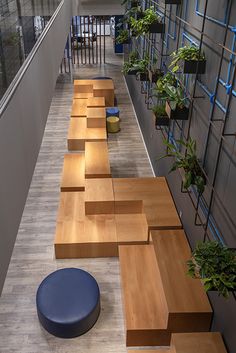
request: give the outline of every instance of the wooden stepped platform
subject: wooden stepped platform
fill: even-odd
[[[85,142],[85,178],[111,178],[111,173],[109,160],[108,147],[107,142]],[[103,200],[103,196],[104,195],[100,194],[100,200]]]
[[[171,332],[185,332],[208,331],[210,328],[212,313],[211,307],[206,294],[204,291],[200,280],[188,278],[186,264],[187,259],[190,258],[190,250],[183,231],[179,230],[163,231],[151,231],[152,243],[148,245],[139,245],[119,246],[119,253],[121,273],[122,294],[126,327],[126,342],[127,346],[136,346],[169,345]]]
[[[118,244],[142,244],[147,243],[148,239],[147,226],[145,228],[145,220],[144,215],[135,215],[136,222],[132,221],[133,215],[119,215],[109,214],[85,215],[85,192],[62,192],[60,197],[55,238],[54,245],[56,258],[110,257],[114,256],[118,256]],[[139,231],[137,234],[137,227],[139,227]],[[86,181],[91,181],[91,178]]]
[[[105,98],[101,96],[97,97],[89,97],[87,100],[87,107],[90,108],[94,108],[105,107]]]
[[[85,179],[85,215],[108,214],[114,214],[114,196],[112,182],[112,178],[101,178],[97,179]]]
[[[106,129],[104,128],[87,128],[87,125],[86,118],[82,118],[78,119],[71,119],[70,121],[68,135],[68,150],[71,151],[77,151],[79,150],[84,151],[85,147],[85,142],[88,141],[105,141],[107,140],[107,136]]]
[[[78,154],[78,153],[74,154],[65,154],[64,159],[63,169],[62,173],[61,184],[60,188],[62,192],[69,191],[84,191],[85,189],[85,157],[83,153]]]
[[[185,234],[183,230],[177,230],[155,231],[151,230],[151,239],[154,248],[164,290],[168,308],[169,316],[168,330],[175,332],[176,323],[182,327],[186,332],[197,331],[208,331],[210,328],[212,314],[212,310],[208,298],[200,281],[201,280],[195,280],[187,275],[187,262],[191,257],[191,251]],[[181,317],[177,317],[177,313],[181,313]]]
[[[155,349],[144,349],[140,350],[130,349],[129,348],[128,353],[227,353],[221,334],[218,332],[202,332],[200,333],[173,333],[171,336],[171,346],[167,348]]]
[[[87,108],[87,105],[86,107],[87,126],[89,128],[97,127],[106,128],[106,111],[104,107],[92,108]]]
[[[110,79],[106,80],[84,80],[80,79],[82,80],[74,80],[74,97],[75,97],[80,93],[85,93],[85,92],[89,93],[93,93],[94,97],[105,97],[106,107],[110,107],[114,106],[114,85],[113,80]]]
[[[182,228],[182,225],[177,213],[174,203],[165,178],[163,177],[159,177],[155,178],[113,178],[113,184],[115,200],[115,213],[140,213],[141,208],[146,215],[146,216],[149,229],[173,229]]]
[[[85,117],[87,117],[87,98],[83,99],[73,99],[73,101],[71,115],[72,118]]]

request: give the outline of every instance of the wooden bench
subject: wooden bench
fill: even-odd
[[[73,101],[71,115],[72,118],[76,117],[86,117],[87,115],[87,99],[73,99]]]
[[[69,191],[84,191],[85,189],[85,159],[84,154],[80,153],[82,154],[66,154],[64,157],[63,171],[62,172],[61,187],[60,187],[62,192]]]
[[[148,245],[141,245],[119,246],[119,253],[121,272],[121,278],[126,328],[126,342],[128,346],[133,346],[170,345],[170,334],[174,332],[189,332],[208,331],[210,327],[212,315],[212,310],[206,294],[199,279],[193,279],[187,276],[187,269],[186,262],[190,257],[190,249],[183,230],[161,230],[159,231],[151,231],[151,235],[152,243]],[[131,295],[135,292],[135,296]]]
[[[72,119],[70,120],[67,143],[68,141],[68,150],[71,151],[84,151],[85,147],[85,142],[88,141],[94,141],[92,142],[101,141],[105,141],[107,140],[107,136],[106,129],[104,128],[87,128],[87,125],[86,118],[82,118],[78,119]]]
[[[85,145],[85,177],[88,178],[111,178],[111,174],[110,167],[108,149],[107,142],[100,141],[98,142],[86,142]],[[102,194],[101,197],[102,199]]]
[[[116,213],[138,213],[145,212],[149,229],[173,229],[182,228],[182,225],[176,210],[175,205],[170,192],[165,177],[158,177],[156,178],[113,178],[113,183],[115,199],[115,209]]]
[[[111,178],[101,178],[97,179],[85,179],[85,215],[106,214],[114,214],[114,196]]]
[[[94,97],[105,97],[105,102],[107,107],[113,107],[114,105],[114,85],[113,80],[95,80],[93,86],[93,91]]]
[[[86,216],[85,213],[85,201],[84,203],[85,192],[63,192],[60,196],[55,238],[54,245],[56,258],[81,258],[118,256],[118,251],[116,229],[114,215],[110,214],[92,215]]]
[[[106,111],[104,107],[94,108],[87,108],[86,106],[87,127],[90,128],[98,127],[105,128],[106,128]]]

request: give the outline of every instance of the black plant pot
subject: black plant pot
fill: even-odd
[[[144,13],[142,12],[136,12],[135,15],[135,19],[138,20],[143,18],[144,17]]]
[[[156,83],[158,79],[164,75],[164,72],[162,70],[158,69],[157,68],[154,72],[150,70],[148,70],[149,80],[150,82],[155,83]]]
[[[148,72],[144,72],[146,73],[140,73],[139,76],[139,80],[142,81],[148,81]]]
[[[181,0],[165,0],[165,4],[181,4]]]
[[[135,0],[131,0],[131,3],[130,1],[131,8],[136,7],[140,6],[139,5],[139,1]]]
[[[136,75],[138,72],[138,70],[134,70],[130,69],[127,74],[128,75]]]
[[[184,60],[183,67],[183,73],[188,74],[193,74],[197,73],[199,74],[203,74],[205,73],[206,65],[206,60],[194,61],[196,60]]]
[[[175,120],[188,120],[189,112],[189,108],[185,107],[183,109],[179,109],[178,107],[174,110],[172,110],[170,106],[168,101],[166,101],[166,112],[169,118]]]
[[[164,23],[159,23],[161,22],[157,21],[153,23],[149,26],[149,32],[152,33],[164,33],[165,31],[165,27]]]
[[[155,125],[158,126],[169,126],[169,122],[170,120],[168,116],[166,115],[162,116],[162,115],[159,116],[154,113],[153,114],[155,121]]]
[[[130,44],[131,41],[130,38],[126,40],[121,43],[118,44],[124,44],[122,45],[126,44]]]

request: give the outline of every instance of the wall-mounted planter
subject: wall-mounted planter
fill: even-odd
[[[189,112],[189,108],[185,107],[183,109],[179,109],[178,107],[174,110],[172,110],[170,106],[168,101],[166,101],[166,112],[169,118],[175,120],[188,120]]]
[[[126,40],[119,44],[124,44],[122,45],[126,44],[130,44],[131,40],[130,38]]]
[[[153,22],[149,27],[149,32],[152,33],[164,33],[165,31],[165,27],[164,23],[160,23],[159,21],[155,21],[157,22]]]
[[[150,70],[148,70],[149,81],[153,83],[156,83],[158,79],[164,75],[164,72],[162,70],[158,69],[157,68],[154,72]]]
[[[136,12],[134,16],[136,20],[139,20],[143,18],[144,17],[144,13],[139,11],[140,12]]]
[[[202,60],[198,62],[199,61],[191,60],[184,60],[183,65],[183,73],[188,74],[196,74],[198,71],[198,74],[203,74],[205,73],[206,65],[206,60]]]
[[[140,6],[139,5],[139,1],[135,0],[132,0],[131,3],[131,8],[136,7]]]
[[[130,69],[127,74],[128,75],[136,75],[138,72],[138,70],[134,70]]]
[[[170,119],[169,119],[168,115],[161,115],[159,116],[154,113],[153,112],[153,117],[155,122],[155,126],[169,126]]]
[[[165,4],[178,4],[176,5],[181,4],[181,0],[165,0]]]
[[[148,72],[144,72],[146,73],[140,73],[139,76],[139,80],[142,81],[148,81]]]

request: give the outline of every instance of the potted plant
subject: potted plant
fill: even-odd
[[[149,81],[153,83],[156,83],[159,78],[164,76],[164,72],[160,69],[156,68],[152,69],[148,69],[148,71]]]
[[[191,277],[196,278],[201,278],[204,285],[204,289],[207,291],[211,290],[215,290],[219,292],[219,294],[228,299],[230,291],[236,291],[236,254],[235,250],[229,248],[216,241],[209,241],[207,242],[199,242],[196,247],[192,254],[192,258],[187,262],[188,268],[188,273]]]
[[[156,105],[152,108],[152,109],[155,120],[155,125],[158,126],[169,126],[169,118],[167,114],[166,113],[165,108],[165,104],[161,103]]]
[[[140,81],[147,81],[148,79],[148,73],[147,69],[149,62],[149,58],[147,55],[145,58],[140,60],[136,60],[133,66],[133,68],[136,72],[136,75],[140,75],[139,76]]]
[[[134,52],[131,52],[129,56],[128,61],[124,62],[124,63],[122,71],[125,75],[136,75],[139,69],[135,68],[135,64],[138,62],[138,56],[137,52],[133,51]]]
[[[204,53],[200,53],[200,49],[195,46],[184,46],[171,54],[172,60],[171,64],[170,65],[172,72],[176,72],[180,70],[180,64],[184,63],[183,64],[183,73],[187,73],[194,74],[196,73],[203,74],[205,73],[206,63],[206,61]]]
[[[183,169],[185,174],[183,185],[185,189],[188,189],[190,186],[195,185],[200,195],[204,192],[206,181],[206,179],[200,167],[198,159],[196,153],[196,141],[190,138],[189,141],[185,142],[182,140],[176,140],[176,144],[177,143],[185,147],[187,153],[182,154],[172,142],[171,144],[168,140],[164,140],[164,144],[167,146],[168,150],[167,154],[160,158],[171,157],[175,157],[175,161],[170,171],[170,172],[174,171],[178,169]]]
[[[177,87],[171,86],[173,85],[166,84],[165,86],[166,100],[166,112],[170,119],[179,120],[187,120],[189,115],[189,109],[187,106],[187,99],[184,95],[184,92],[181,86],[178,85]]]
[[[130,43],[129,32],[127,29],[122,29],[124,30],[120,30],[118,35],[116,39],[116,43],[119,44],[128,44]]]
[[[176,86],[177,85],[177,81],[175,77],[172,73],[168,72],[168,73],[163,76],[162,76],[156,81],[156,85],[154,88],[154,95],[161,99],[165,99],[167,98],[166,87],[168,84],[172,86]]]
[[[143,11],[143,15],[142,18],[138,19],[131,17],[130,21],[131,27],[131,29],[136,31],[135,32],[137,33],[137,37],[144,35],[148,33],[164,33],[165,28],[164,24],[160,22],[161,18],[156,14],[153,7],[151,7]]]

